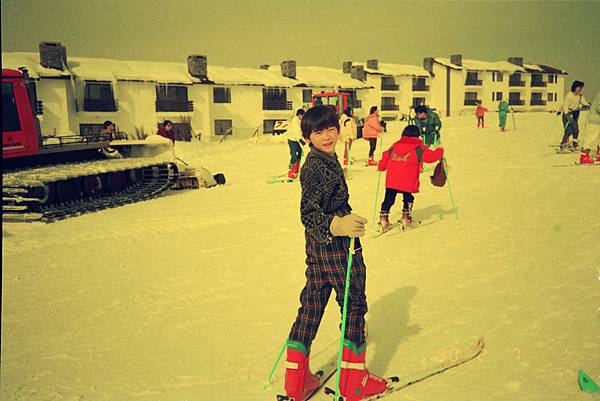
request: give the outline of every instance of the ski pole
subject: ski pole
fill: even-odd
[[[351,179],[351,165],[350,148],[350,144],[349,142],[345,142],[346,156],[347,165],[348,171],[348,178]]]
[[[373,225],[373,230],[377,229],[376,228],[376,224],[375,219],[377,206],[379,190],[380,186],[381,176],[383,171],[378,171],[378,176],[377,185],[374,204],[372,217]],[[382,154],[383,140],[383,133],[382,133],[380,145],[380,154]]]
[[[517,131],[516,130],[515,118],[514,113],[514,112],[515,111],[511,112],[513,124],[513,130]]]
[[[345,287],[344,292],[344,301],[342,311],[342,321],[339,346],[337,363],[336,382],[336,389],[335,396],[334,400],[338,401],[340,392],[339,387],[340,383],[341,371],[341,364],[346,325],[347,309],[348,298],[350,282],[352,261],[353,261],[353,255],[355,252],[354,245],[355,247],[355,239],[356,238],[352,237],[350,243],[348,258]]]
[[[288,339],[287,337],[281,348],[277,358],[269,374],[267,379],[267,383],[264,383],[263,387],[263,391],[271,384],[271,380],[276,368],[278,365],[281,359],[287,344]]]
[[[453,197],[449,178],[447,170],[447,165],[446,158],[442,156],[442,163],[444,171],[446,175],[446,178],[448,185],[449,192],[452,204],[452,205],[456,220],[458,220],[458,214]]]
[[[585,141],[587,129],[588,120],[589,112],[588,110],[586,113],[586,118],[585,120],[583,132],[581,144],[581,149],[583,149],[585,145]]]

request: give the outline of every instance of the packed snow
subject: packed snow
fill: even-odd
[[[176,143],[176,153],[188,163],[226,174],[226,186],[171,193],[156,199],[52,223],[3,224],[1,400],[92,400],[196,401],[201,400],[275,400],[275,393],[283,393],[283,362],[274,374],[272,387],[262,388],[294,320],[304,279],[304,232],[299,217],[300,183],[266,184],[268,177],[287,172],[289,152],[285,142],[273,140],[243,141],[228,139],[222,143]],[[432,187],[426,171],[421,177],[421,192],[416,195],[414,218],[427,222],[443,217],[442,221],[405,232],[393,231],[375,240],[369,233],[362,239],[367,270],[368,367],[378,375],[407,377],[465,353],[479,335],[485,338],[486,352],[479,358],[391,395],[385,399],[422,401],[591,400],[592,395],[581,392],[576,381],[579,368],[600,384],[600,244],[600,167],[573,165],[578,154],[557,155],[552,147],[561,137],[561,120],[548,113],[516,114],[517,129],[502,133],[496,129],[497,115],[488,113],[486,129],[476,129],[475,116],[443,118],[442,138],[449,166],[449,184],[445,188]],[[361,139],[351,148],[356,161],[348,181],[353,211],[372,221],[378,174],[374,168],[363,166],[369,145]],[[332,297],[313,347],[313,367],[336,356],[340,312]],[[383,139],[385,149],[399,138],[402,126],[391,122]],[[398,200],[391,212],[400,213]],[[321,393],[315,400],[331,400]],[[449,189],[458,210],[454,212]]]

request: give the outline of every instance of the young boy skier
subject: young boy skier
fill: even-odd
[[[287,364],[285,376],[285,390],[288,397],[296,401],[302,401],[319,386],[319,379],[310,372],[309,364],[311,343],[315,337],[332,289],[336,291],[336,302],[343,307],[348,254],[351,238],[364,235],[367,220],[351,212],[348,189],[340,164],[335,153],[335,148],[339,133],[338,115],[328,106],[315,106],[306,112],[301,124],[302,132],[311,149],[305,160],[300,177],[302,190],[301,205],[301,220],[305,228],[306,253],[307,257],[306,284],[300,295],[301,305],[287,341]],[[340,378],[340,393],[348,401],[358,401],[386,390],[387,381],[368,372],[365,362],[365,353],[364,316],[367,311],[365,291],[366,269],[362,256],[360,241],[356,238],[349,289],[346,326],[344,337]]]
[[[504,100],[503,100],[499,102],[498,109],[499,127],[501,131],[505,131],[505,130],[507,115],[510,109],[508,102]]]
[[[439,147],[433,151],[427,148],[419,137],[420,133],[418,127],[414,125],[408,125],[403,131],[401,139],[393,144],[387,151],[383,153],[382,158],[379,162],[378,171],[387,170],[386,177],[386,190],[380,213],[380,225],[382,231],[387,231],[389,224],[389,214],[398,192],[403,194],[402,224],[407,227],[412,221],[411,211],[414,203],[413,193],[419,192],[419,173],[423,162],[432,163],[441,159],[443,155],[443,148]]]
[[[442,125],[438,114],[424,105],[420,105],[415,108],[415,125],[418,127],[425,146],[430,147],[431,145],[438,144],[440,140],[440,130]]]

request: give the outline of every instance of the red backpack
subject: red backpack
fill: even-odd
[[[443,163],[440,161],[436,166],[434,170],[433,174],[430,178],[432,185],[439,187],[443,187],[445,185],[447,177]]]

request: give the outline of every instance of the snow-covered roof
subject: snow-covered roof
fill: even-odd
[[[362,65],[365,72],[373,74],[377,74],[397,76],[430,76],[429,72],[422,67],[414,65],[400,64],[382,63],[378,63],[378,69],[371,69],[367,67],[367,62],[358,61],[356,62],[352,62],[353,65]]]
[[[517,72],[527,72],[524,68],[515,64],[510,63],[507,61],[496,61],[492,62],[468,59],[462,59],[462,66],[452,63],[449,58],[437,57],[436,56],[435,61],[443,65],[456,69],[461,69],[481,71],[503,71],[512,73]]]
[[[29,76],[33,78],[48,77],[67,77],[70,75],[67,70],[63,71],[55,69],[43,67],[40,63],[39,55],[38,53],[12,52],[8,53],[2,52],[2,68],[17,70],[20,67],[26,67],[28,70]]]
[[[553,74],[561,74],[568,75],[568,73],[564,70],[549,66],[545,65],[538,65],[542,70],[543,72]]]
[[[543,72],[543,69],[538,65],[533,64],[529,64],[523,63],[523,67],[528,71],[533,72]]]
[[[260,69],[243,68],[235,67],[236,68],[208,65],[208,76],[209,80],[217,84],[246,85],[260,85],[282,87],[292,87],[301,84],[298,80],[294,80],[283,76],[279,73],[275,71]]]
[[[310,87],[335,87],[337,86],[350,89],[357,88],[371,88],[372,86],[366,84],[361,81],[351,78],[349,74],[345,74],[341,71],[333,68],[316,66],[296,66],[296,80],[299,82],[295,85],[304,84]],[[281,70],[280,66],[270,66],[269,71],[277,74],[281,74]]]

